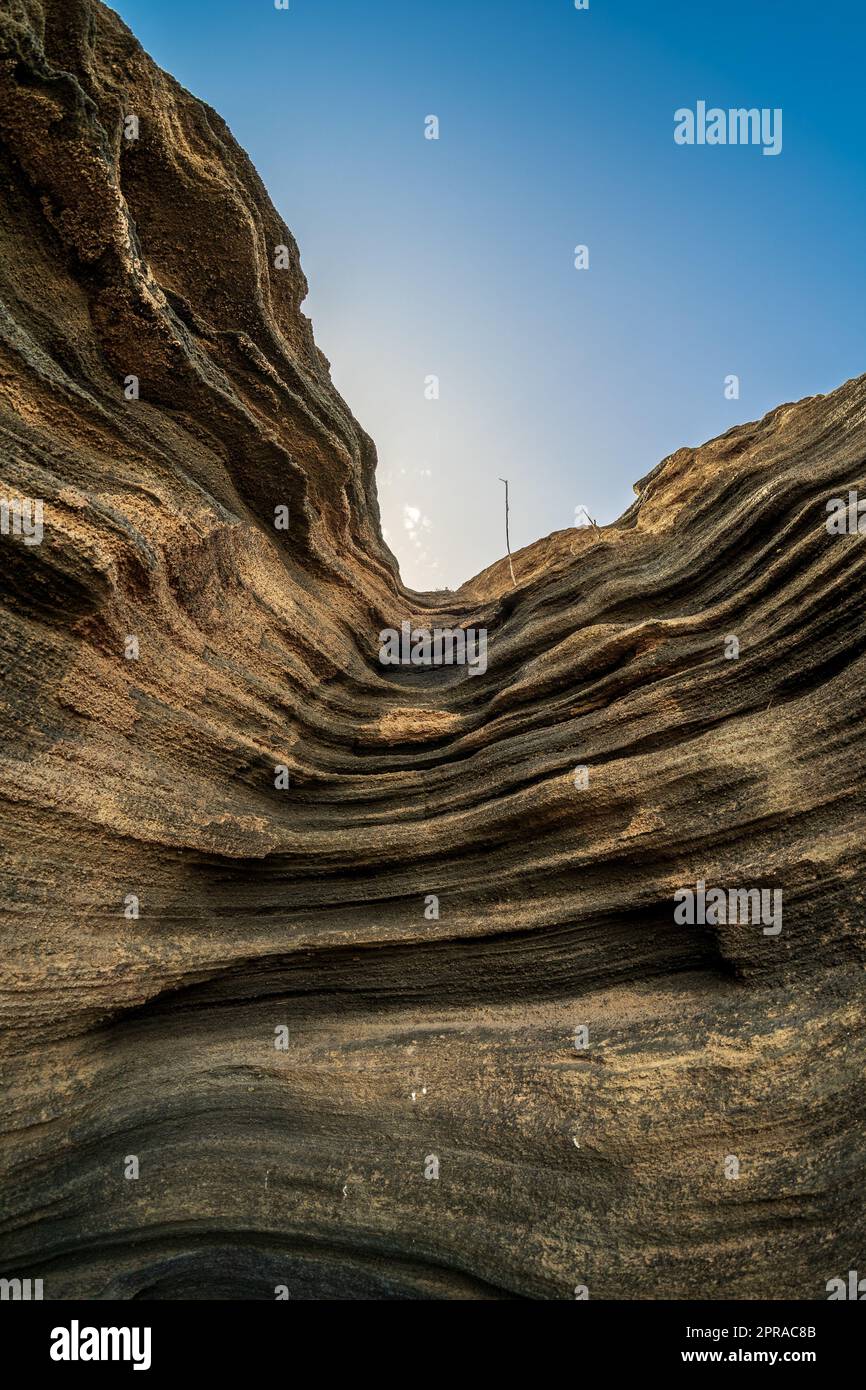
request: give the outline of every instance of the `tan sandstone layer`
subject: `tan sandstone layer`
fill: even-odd
[[[271,1298],[282,1284],[296,1297],[569,1298],[583,1285],[593,1298],[824,1298],[826,1281],[864,1260],[864,538],[827,535],[825,500],[866,484],[866,377],[665,459],[615,526],[552,535],[502,562],[451,595],[407,593],[378,529],[374,447],[334,388],[300,307],[307,290],[293,239],[221,118],[156,67],[113,13],[93,0],[6,0],[0,13],[0,122],[3,187],[0,271],[0,495],[44,499],[43,544],[3,534],[2,989],[4,1087],[0,1274],[43,1277],[46,1297]],[[377,659],[379,630],[407,619],[489,630],[488,670],[384,668]],[[784,930],[675,923],[674,892],[698,882],[784,891]],[[124,399],[128,375],[140,378],[140,400]],[[122,132],[130,111],[141,121],[137,141]],[[275,246],[288,247],[289,269],[274,269]],[[289,506],[289,530],[273,527],[278,506]]]

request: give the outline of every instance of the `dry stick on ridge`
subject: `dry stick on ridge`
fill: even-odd
[[[508,480],[501,478],[505,486],[505,519],[506,543],[512,582],[512,586],[516,588],[516,583],[514,574],[510,548],[509,525]]]
[[[601,537],[601,532],[596,522],[590,515],[585,506],[580,506],[579,510],[582,511],[593,530],[597,544]],[[570,549],[572,556],[577,553],[573,545],[571,545]]]

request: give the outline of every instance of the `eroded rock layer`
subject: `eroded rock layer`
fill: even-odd
[[[553,535],[498,565],[451,595],[406,593],[379,530],[372,445],[336,391],[300,306],[307,291],[294,241],[222,120],[154,66],[116,16],[93,0],[7,0],[0,15],[0,117],[3,186],[0,273],[0,493],[9,503],[2,537],[2,992],[4,1084],[0,1275],[43,1278],[46,1298],[269,1298],[284,1284],[294,1297],[571,1298],[580,1285],[594,1298],[815,1298],[864,1258],[864,716],[866,536],[828,534],[825,501],[866,485],[866,378],[665,459],[617,525]],[[488,669],[383,667],[378,632],[405,621],[488,629]],[[675,893],[699,885],[782,890],[783,926],[675,921]],[[42,543],[15,534],[14,499],[44,501]]]

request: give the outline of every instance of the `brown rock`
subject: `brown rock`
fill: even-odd
[[[825,500],[866,484],[866,378],[665,459],[615,526],[548,537],[502,561],[452,595],[406,593],[379,530],[373,446],[335,390],[300,306],[307,291],[294,241],[222,120],[155,67],[116,16],[93,0],[16,0],[0,18],[0,118],[4,188],[0,266],[0,496],[44,499],[43,543],[3,534],[2,879],[4,1090],[0,1274],[43,1277],[46,1297],[270,1298],[281,1283],[296,1297],[569,1298],[584,1283],[593,1298],[826,1298],[825,1281],[854,1267],[864,1248],[864,538],[827,535]],[[488,670],[387,668],[377,662],[379,630],[407,619],[489,630]],[[784,891],[784,926],[676,923],[674,894],[698,884]],[[130,110],[141,122],[137,142],[122,134]]]

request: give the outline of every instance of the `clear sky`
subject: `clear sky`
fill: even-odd
[[[502,476],[510,478],[512,550],[573,522],[582,505],[601,523],[615,519],[632,500],[631,484],[680,445],[697,444],[782,402],[825,391],[866,370],[866,103],[863,74],[866,10],[858,0],[595,0],[582,12],[569,0],[291,0],[288,12],[268,0],[116,0],[115,7],[156,61],[220,112],[251,157],[299,244],[310,291],[305,307],[338,388],[378,446],[382,524],[408,584],[416,588],[455,587],[504,553]],[[674,143],[674,111],[704,101],[711,107],[782,108],[783,146],[774,158],[755,146],[680,146]],[[740,399],[725,399],[725,377],[740,377]],[[440,118],[440,140],[424,139],[428,115]],[[439,376],[439,400],[425,400],[425,378]],[[573,266],[578,243],[589,247],[589,270]]]

